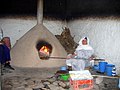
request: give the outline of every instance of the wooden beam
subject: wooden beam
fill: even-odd
[[[98,77],[109,78],[120,78],[120,76],[111,76],[99,75],[91,75],[94,77]]]

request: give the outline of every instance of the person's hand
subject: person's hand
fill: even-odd
[[[89,60],[93,60],[95,57],[93,54],[89,59]]]
[[[68,54],[67,59],[68,59],[72,58],[72,54]]]
[[[91,57],[87,59],[92,60],[94,59]]]
[[[74,58],[76,57],[74,56],[77,56],[75,53],[73,54],[68,54],[67,58],[69,59]]]

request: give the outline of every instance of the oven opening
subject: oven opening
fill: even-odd
[[[43,41],[39,41],[36,46],[37,52],[38,50],[38,54],[40,58],[40,59],[44,60],[49,59],[50,56],[52,52],[52,48],[51,44],[47,43],[49,42]]]

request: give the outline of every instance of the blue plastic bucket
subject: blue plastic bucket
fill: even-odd
[[[111,64],[107,64],[106,67],[106,73],[108,76],[112,76],[112,72],[114,66],[115,68],[115,65]]]
[[[106,69],[107,62],[102,61],[100,62],[99,63],[99,70],[102,74],[103,73],[107,70]]]

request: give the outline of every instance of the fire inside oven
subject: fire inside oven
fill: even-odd
[[[52,48],[51,44],[47,43],[49,42],[43,41],[39,41],[36,46],[37,50],[38,50],[38,54],[40,58],[40,59],[44,60],[49,58],[52,52]]]

